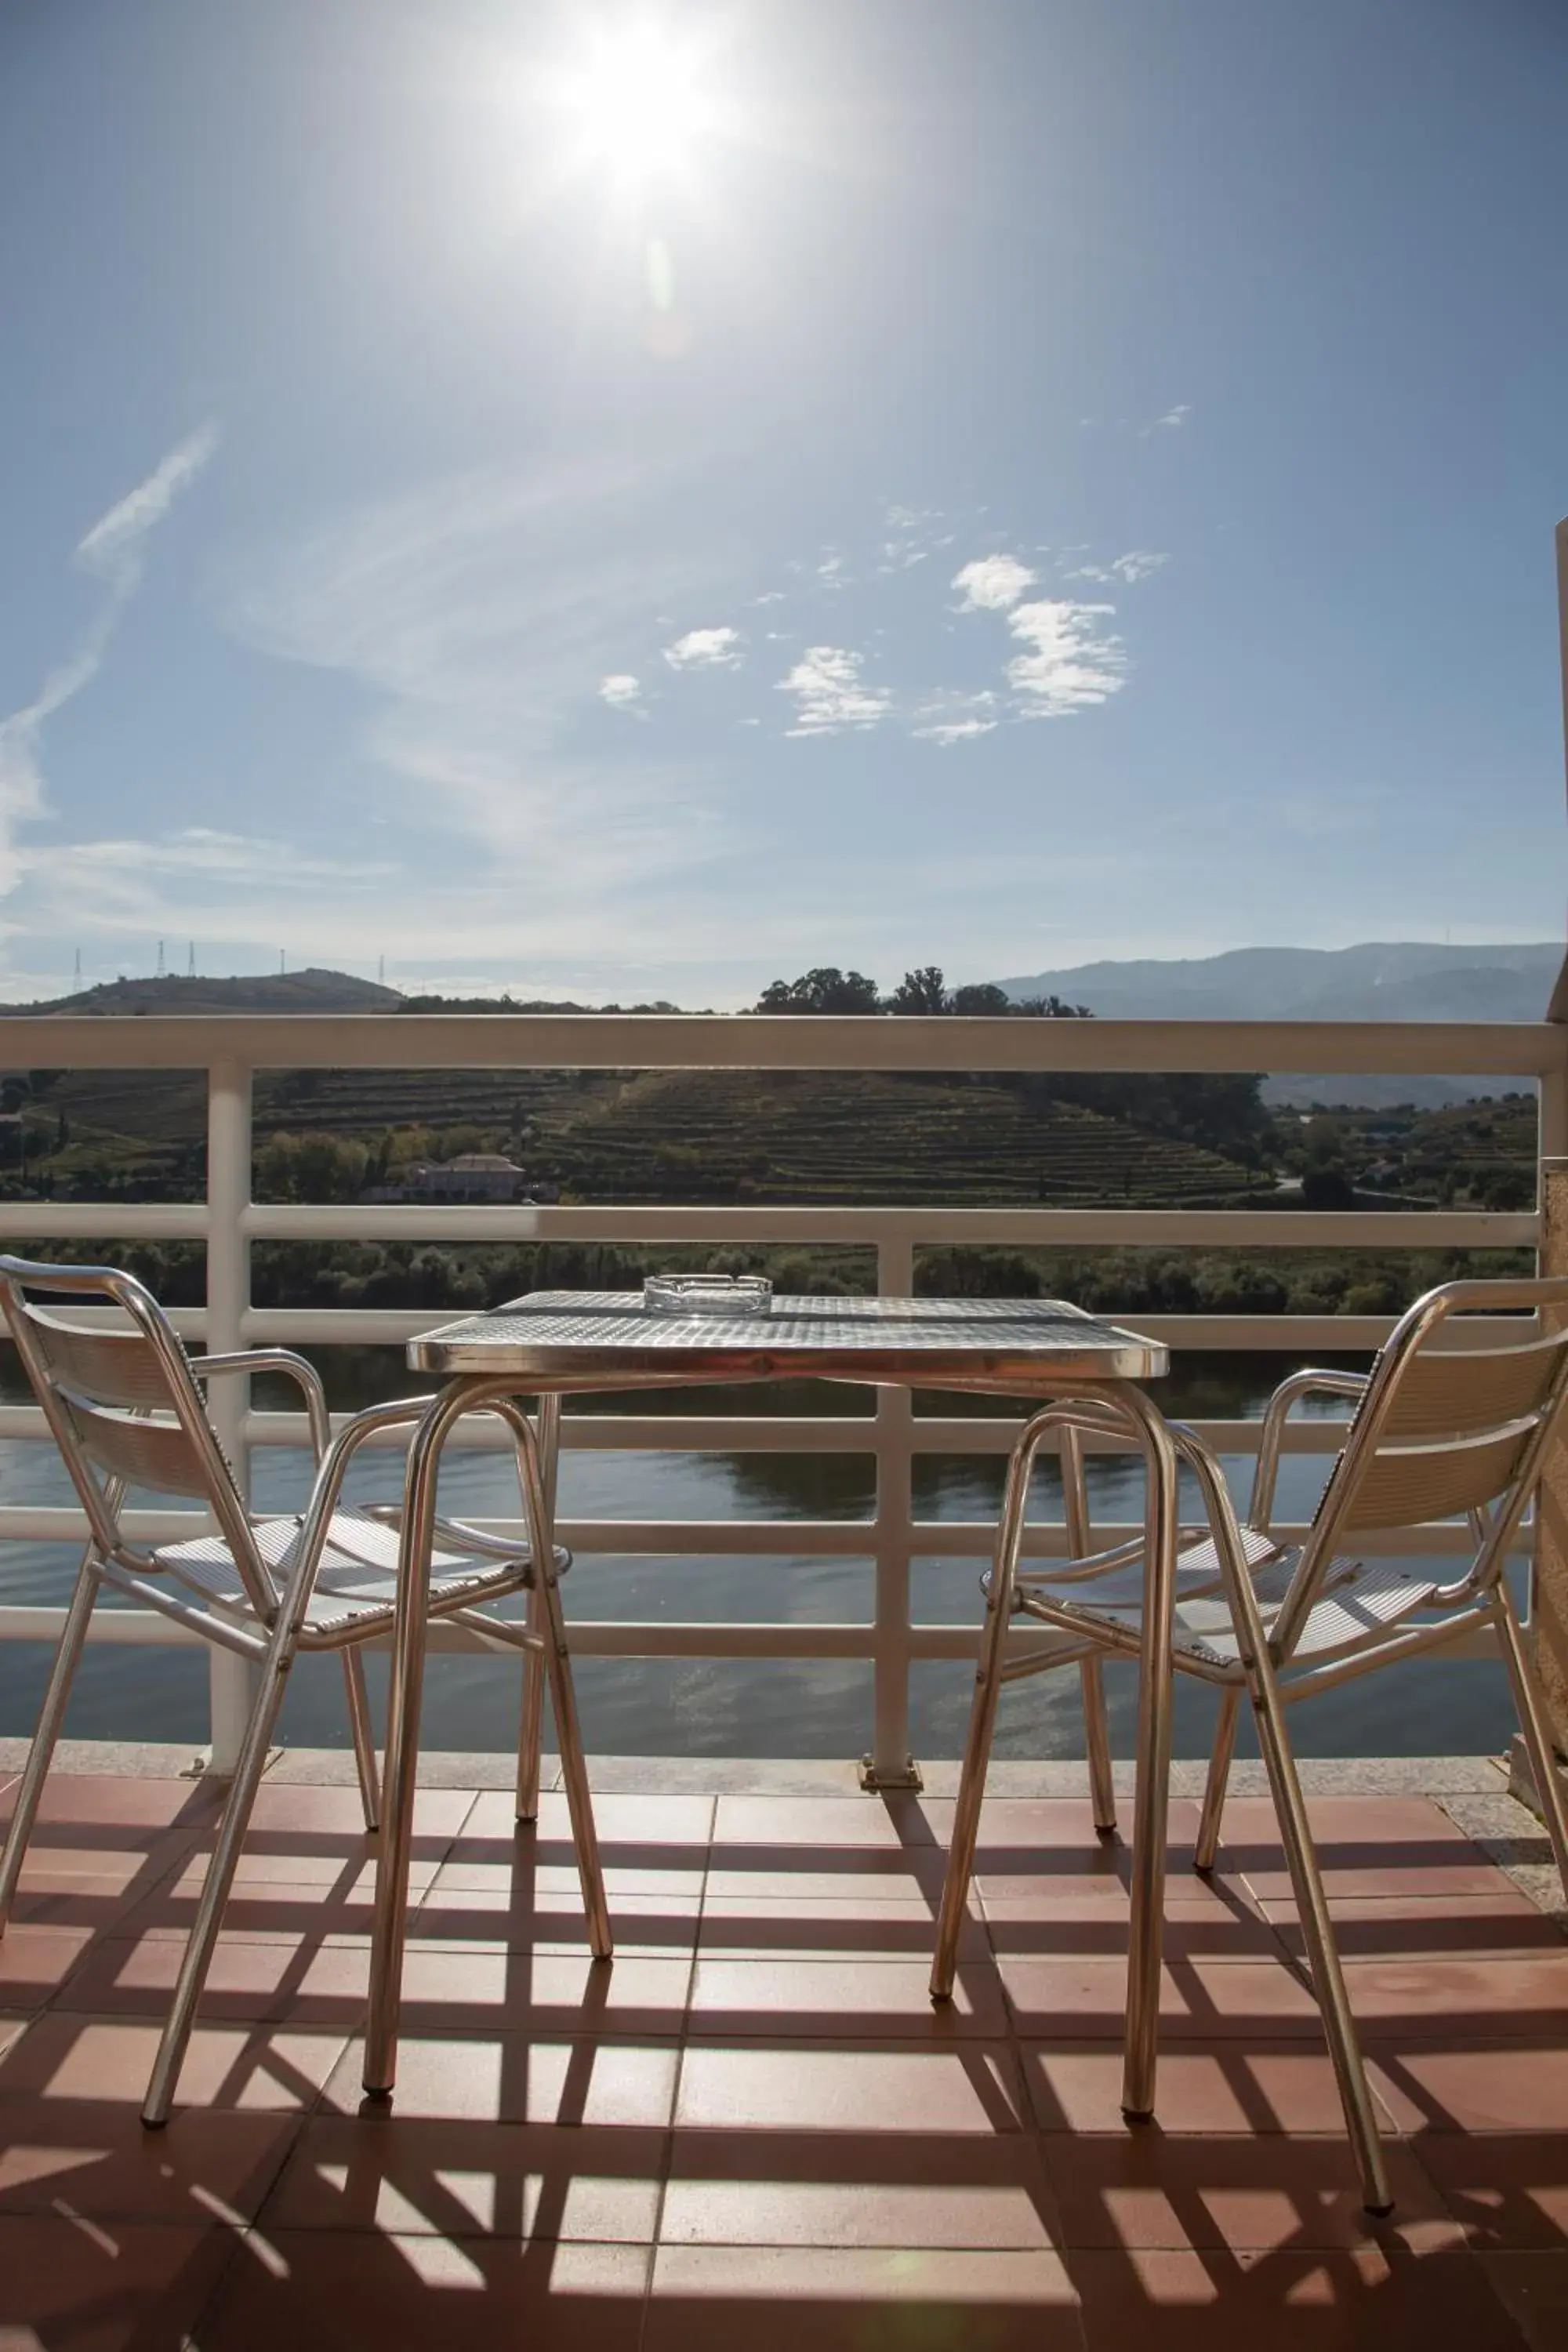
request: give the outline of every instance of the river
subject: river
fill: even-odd
[[[869,1743],[872,1697],[869,1663],[604,1659],[580,1660],[576,1673],[587,1745],[595,1753],[826,1757],[858,1756]],[[567,1453],[562,1458],[560,1509],[564,1518],[868,1518],[874,1508],[874,1464],[868,1454]],[[870,1619],[873,1586],[871,1560],[736,1557],[688,1559],[596,1556],[575,1565],[565,1584],[569,1617],[800,1622]],[[1327,1755],[1498,1752],[1514,1722],[1500,1664],[1469,1660],[1412,1664],[1345,1686],[1296,1711],[1291,1726],[1300,1753]],[[205,1652],[90,1645],[79,1676],[67,1730],[76,1737],[202,1742],[207,1719]],[[519,1671],[512,1660],[447,1654],[430,1659],[422,1737],[428,1747],[499,1751],[515,1741]],[[1259,1413],[1282,1361],[1187,1356],[1159,1388],[1161,1407],[1176,1417],[1236,1418]],[[1067,1757],[1082,1752],[1076,1675],[1059,1673],[1004,1693],[995,1752],[1016,1757]],[[910,1679],[910,1745],[918,1758],[953,1757],[961,1748],[973,1670],[962,1663],[917,1663]],[[921,1456],[915,1466],[915,1516],[936,1520],[994,1517],[1004,1465],[995,1458]],[[300,1659],[287,1698],[281,1737],[297,1745],[347,1746],[340,1671],[333,1658]],[[64,1545],[0,1544],[0,1602],[63,1602],[79,1555]],[[978,1561],[919,1559],[911,1577],[914,1619],[979,1624]],[[475,1515],[516,1513],[516,1478],[505,1454],[455,1455],[442,1476],[443,1507]],[[334,1406],[351,1408],[414,1386],[391,1351],[331,1349],[320,1357]],[[48,1663],[43,1645],[0,1643],[0,1736],[30,1731]],[[69,1501],[64,1468],[44,1445],[0,1442],[0,1500],[9,1504]],[[868,1391],[791,1389],[703,1393],[715,1412],[868,1412]],[[297,1508],[309,1474],[306,1456],[268,1447],[252,1456],[258,1505]],[[1110,1460],[1091,1471],[1091,1505],[1108,1520],[1137,1517],[1139,1472]],[[1175,1752],[1197,1756],[1206,1749],[1213,1702],[1202,1688],[1178,1682]],[[1286,1517],[1309,1517],[1328,1457],[1285,1457],[1279,1504]],[[1111,1664],[1107,1676],[1113,1747],[1131,1754],[1136,1699],[1132,1669]],[[366,1455],[355,1494],[387,1500],[398,1491],[395,1456]],[[1037,1480],[1036,1514],[1060,1518],[1060,1490],[1049,1464]],[[690,1392],[628,1401],[626,1410],[691,1412]],[[24,1396],[14,1360],[0,1368],[0,1389],[8,1402]],[[380,1721],[385,1662],[372,1656],[367,1669]],[[990,1402],[941,1400],[932,1410],[995,1412]],[[292,1403],[285,1388],[259,1387],[263,1405]],[[1247,1464],[1227,1465],[1245,1497]]]

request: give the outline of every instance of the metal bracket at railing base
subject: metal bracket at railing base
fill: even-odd
[[[907,1757],[902,1767],[888,1770],[879,1769],[871,1755],[867,1753],[860,1760],[858,1777],[860,1788],[869,1793],[901,1791],[922,1792],[924,1784],[921,1769],[912,1756]]]

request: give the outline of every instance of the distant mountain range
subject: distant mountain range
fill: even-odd
[[[1333,951],[1287,947],[1244,949],[1205,959],[1110,961],[1005,979],[1000,983],[1014,999],[1053,994],[1108,1019],[1534,1021],[1543,1017],[1564,956],[1560,944],[1452,946],[1421,943],[1368,943]],[[216,978],[171,976],[118,980],[52,1002],[0,1007],[9,1015],[202,1013],[393,1013],[406,1001],[397,990],[330,970],[310,969],[290,973]],[[1426,1108],[1498,1089],[1494,1079],[1298,1076],[1272,1075],[1265,1091],[1284,1105],[1331,1102],[1374,1106],[1413,1101]]]
[[[1053,992],[1103,1017],[1135,1018],[1536,1021],[1543,1017],[1565,950],[1561,943],[1458,947],[1416,943],[1363,944],[1334,951],[1285,947],[1244,949],[1198,960],[1106,961],[1004,981],[1000,983],[1015,999]]]
[[[1368,943],[1337,950],[1284,948],[1243,949],[1205,959],[1102,962],[1005,980],[1000,983],[1014,998],[1052,993],[1107,1018],[1442,1021],[1537,1021],[1544,1016],[1564,955],[1561,943],[1458,947],[1424,943]],[[1499,1089],[1497,1079],[1277,1074],[1265,1084],[1268,1099],[1285,1106],[1334,1103],[1376,1108],[1409,1101],[1428,1108]]]

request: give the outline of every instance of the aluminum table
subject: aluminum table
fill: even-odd
[[[1172,1690],[1170,1650],[1176,1538],[1177,1461],[1163,1423],[1135,1385],[1169,1369],[1164,1347],[1057,1300],[776,1297],[765,1315],[652,1312],[640,1294],[542,1292],[437,1329],[408,1343],[409,1366],[445,1376],[409,1447],[398,1575],[363,2082],[372,2095],[389,2093],[395,2082],[426,1622],[419,1600],[428,1572],[439,1455],[451,1425],[486,1398],[537,1397],[537,1433],[552,1532],[562,1396],[575,1393],[805,1378],[1047,1399],[1090,1396],[1108,1407],[1146,1463],[1148,1535],[1132,1874],[1126,2098],[1131,2112],[1152,2110],[1160,1965]],[[519,1818],[531,1818],[537,1803],[543,1676],[539,1654],[531,1654],[526,1672],[518,1789]],[[574,1818],[587,1808],[586,1789],[570,1791]]]

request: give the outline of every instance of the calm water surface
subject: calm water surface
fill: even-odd
[[[583,1659],[575,1667],[587,1744],[596,1753],[829,1757],[857,1756],[870,1743],[871,1666],[856,1663]],[[870,1519],[875,1505],[871,1455],[568,1454],[562,1458],[560,1508],[564,1518]],[[763,1559],[595,1556],[575,1565],[565,1585],[569,1618],[868,1622],[874,1611],[871,1561],[801,1556]],[[1500,1749],[1513,1727],[1501,1665],[1463,1660],[1394,1668],[1300,1707],[1291,1724],[1302,1754],[1476,1753]],[[77,1736],[202,1742],[206,1734],[205,1652],[89,1647],[78,1679],[68,1731]],[[437,1655],[430,1658],[422,1737],[430,1747],[501,1750],[515,1741],[519,1667],[508,1659]],[[1013,1686],[1003,1695],[996,1752],[1019,1757],[1068,1757],[1082,1753],[1076,1675],[1068,1672]],[[1192,1358],[1159,1387],[1161,1407],[1175,1416],[1232,1418],[1260,1412],[1281,1361]],[[995,1517],[1004,1467],[1000,1459],[921,1456],[915,1466],[915,1516],[941,1521]],[[911,1673],[910,1742],[918,1757],[952,1757],[961,1748],[973,1670],[961,1663],[925,1663]],[[281,1736],[295,1744],[347,1746],[337,1660],[303,1657],[292,1675]],[[67,1546],[0,1544],[0,1602],[62,1602],[79,1556]],[[911,1579],[914,1619],[979,1625],[978,1561],[934,1559],[917,1561]],[[473,1515],[516,1515],[516,1478],[504,1454],[455,1455],[442,1475],[443,1507]],[[392,1351],[330,1349],[320,1358],[336,1406],[350,1407],[408,1391],[415,1383]],[[0,1735],[31,1730],[48,1661],[42,1645],[0,1643]],[[43,1445],[0,1442],[0,1502],[68,1502],[64,1469]],[[869,1391],[792,1389],[705,1391],[714,1412],[868,1412]],[[305,1455],[269,1448],[254,1454],[255,1496],[263,1508],[298,1507],[309,1480]],[[1137,1517],[1139,1472],[1113,1460],[1090,1474],[1093,1508],[1107,1520]],[[1285,1457],[1279,1500],[1286,1517],[1310,1517],[1328,1457]],[[1177,1684],[1176,1753],[1205,1752],[1213,1705],[1201,1688]],[[1111,1664],[1107,1680],[1117,1753],[1131,1754],[1135,1707],[1133,1670]],[[364,1456],[351,1493],[391,1500],[400,1486],[395,1456]],[[1037,1475],[1034,1514],[1059,1520],[1062,1502],[1053,1466]],[[691,1412],[690,1392],[628,1401],[626,1410]],[[1001,1410],[990,1401],[931,1401],[942,1412]],[[385,1662],[374,1656],[367,1666],[379,1717]],[[0,1375],[7,1401],[22,1395],[13,1362]],[[292,1403],[290,1392],[261,1387],[262,1404]],[[1249,1465],[1227,1465],[1244,1497]]]

